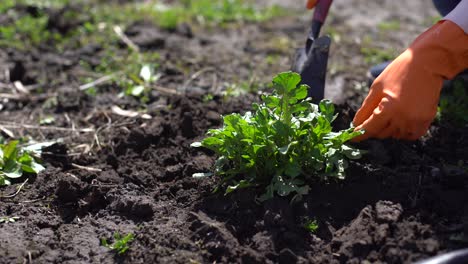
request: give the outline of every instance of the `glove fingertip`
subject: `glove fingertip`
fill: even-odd
[[[307,9],[310,9],[308,10],[312,9],[316,6],[317,2],[317,0],[309,0],[307,3]]]

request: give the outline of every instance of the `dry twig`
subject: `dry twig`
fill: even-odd
[[[91,82],[80,86],[79,89],[81,91],[89,89],[93,87],[107,82],[111,80],[115,77],[116,77],[117,73],[114,73],[109,75],[101,77]]]
[[[18,129],[28,129],[47,130],[54,131],[73,132],[90,133],[94,133],[96,129],[90,128],[77,129],[73,128],[58,127],[50,126],[41,126],[22,124],[17,124],[13,122],[8,122],[0,121],[0,126],[5,127],[3,128]]]
[[[18,195],[21,190],[28,181],[30,179],[26,179],[18,188],[16,192],[13,194],[4,196],[0,196],[0,198],[13,198],[17,195]]]
[[[71,166],[75,168],[88,171],[93,172],[102,172],[102,169],[90,167],[80,165],[73,163],[71,163]]]
[[[203,74],[207,72],[214,71],[216,71],[217,70],[213,67],[206,67],[194,73],[184,84],[181,89],[183,93],[185,93],[188,87],[194,80],[198,78]]]
[[[126,36],[121,27],[116,25],[116,26],[113,27],[114,32],[115,32],[120,39],[128,46],[133,50],[137,52],[141,52],[140,51],[139,47],[135,44]]]

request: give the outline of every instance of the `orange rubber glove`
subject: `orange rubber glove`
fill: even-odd
[[[307,9],[313,9],[317,4],[318,0],[308,0],[307,5]]]
[[[367,97],[353,120],[356,130],[364,130],[365,134],[356,138],[355,142],[371,138],[393,138],[407,140],[416,140],[424,135],[427,131],[436,114],[440,95],[444,79],[450,79],[468,67],[468,35],[456,24],[447,20],[438,23],[418,37],[411,46],[391,63],[374,82]]]

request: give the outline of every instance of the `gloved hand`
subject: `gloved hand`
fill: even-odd
[[[317,4],[319,0],[308,0],[307,5],[307,9],[313,9]]]
[[[418,37],[407,50],[394,60],[374,82],[367,97],[353,120],[356,130],[364,130],[365,134],[354,140],[359,141],[371,138],[392,138],[408,140],[416,140],[426,133],[437,112],[437,107],[444,79],[451,79],[457,74],[468,67],[468,35],[456,24],[448,20],[444,20],[435,25]]]

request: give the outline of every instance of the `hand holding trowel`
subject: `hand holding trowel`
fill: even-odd
[[[310,31],[306,41],[305,47],[297,50],[294,62],[293,63],[292,70],[300,74],[302,78],[302,83],[306,84],[310,87],[308,96],[312,98],[314,103],[317,103],[324,98],[325,84],[329,50],[331,40],[329,36],[319,36],[321,28],[327,16],[332,0],[309,0],[307,6],[308,9],[316,8],[314,14]]]

